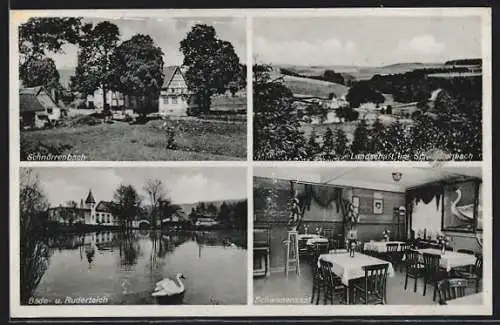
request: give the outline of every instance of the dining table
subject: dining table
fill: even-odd
[[[397,244],[398,246],[398,251],[402,250],[401,249],[401,246],[405,244],[405,242],[399,241],[368,241],[370,242],[365,242],[363,248],[364,251],[371,251],[379,253],[386,253],[387,251],[387,245],[390,244]]]
[[[327,243],[329,242],[328,239],[318,234],[300,234],[297,236],[299,241],[305,240],[305,244],[308,246],[313,245],[317,243]]]
[[[320,267],[320,259],[332,263],[332,267],[331,271],[341,279],[342,284],[349,288],[350,281],[364,277],[365,273],[363,267],[368,266],[382,264],[388,264],[388,277],[394,277],[395,273],[392,263],[378,258],[361,253],[356,253],[351,256],[348,252],[342,253],[334,253],[324,254],[320,255],[318,259],[318,267]],[[348,293],[346,299],[349,305],[349,295]]]
[[[449,272],[454,268],[472,265],[474,265],[476,261],[476,256],[471,254],[461,253],[453,251],[446,251],[442,252],[441,250],[432,248],[428,248],[424,249],[416,249],[421,254],[427,253],[441,256],[440,261],[440,267],[444,269]]]
[[[482,305],[483,303],[483,292],[469,295],[447,301],[447,305]]]

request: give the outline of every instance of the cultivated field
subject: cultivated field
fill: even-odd
[[[166,149],[168,137],[165,130],[161,130],[162,120],[156,120],[150,121],[145,124],[130,125],[122,122],[116,122],[112,124],[84,125],[32,131],[21,131],[21,156],[44,151],[52,152],[54,148],[61,150],[60,154],[85,154],[88,160],[122,160],[126,161],[145,160],[241,160],[246,158],[246,123],[229,123],[213,121],[203,121],[192,119],[184,120],[168,121],[169,125],[175,130],[175,142],[177,146],[176,150]]]
[[[348,92],[348,87],[343,85],[331,82],[313,79],[290,76],[283,76],[284,85],[291,90],[293,94],[299,95],[303,95],[326,98],[333,92],[338,98]]]

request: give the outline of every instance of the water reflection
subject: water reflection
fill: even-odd
[[[109,304],[150,304],[156,301],[150,296],[157,282],[167,277],[172,278],[180,271],[186,276],[186,292],[183,303],[188,304],[246,304],[246,276],[247,271],[246,248],[246,234],[242,232],[216,231],[190,232],[166,232],[137,230],[126,232],[105,231],[81,234],[60,234],[46,237],[48,266],[35,291],[35,296],[50,298],[85,296],[107,296]]]

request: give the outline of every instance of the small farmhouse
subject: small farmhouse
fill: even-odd
[[[190,94],[187,84],[180,66],[168,66],[165,70],[165,76],[159,99],[159,113],[163,115],[180,116],[187,116],[188,102]]]
[[[48,125],[57,123],[65,113],[56,103],[47,89],[41,85],[37,87],[23,88],[19,89],[19,102],[20,122],[22,128],[42,128]]]

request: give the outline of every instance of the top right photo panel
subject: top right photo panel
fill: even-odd
[[[491,27],[485,28],[484,16],[476,15],[434,16],[380,16],[368,15],[277,16],[253,17],[253,160],[279,161],[481,161],[483,156],[483,115],[489,117],[489,113],[484,113],[483,92],[486,88],[484,76],[490,77],[490,53],[485,53],[489,46]]]

